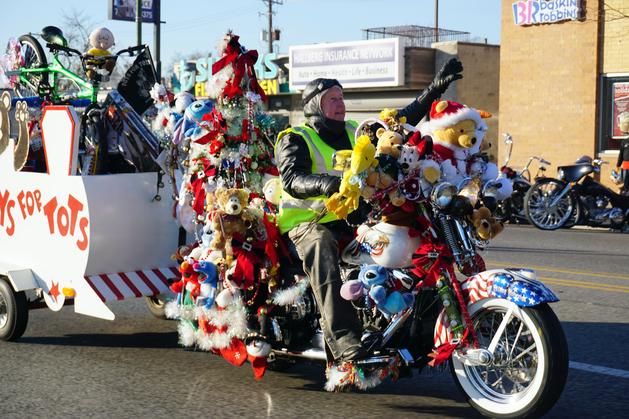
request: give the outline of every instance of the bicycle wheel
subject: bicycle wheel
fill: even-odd
[[[36,38],[30,35],[23,35],[18,38],[21,48],[21,57],[23,61],[22,68],[28,69],[35,68],[46,68],[48,64],[44,50]],[[40,87],[48,86],[48,73],[26,73],[24,77],[20,77],[14,86],[14,92],[17,97],[30,97],[39,95]]]

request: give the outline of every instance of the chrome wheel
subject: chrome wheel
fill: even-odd
[[[452,370],[458,385],[467,396],[470,404],[485,415],[496,417],[524,417],[537,415],[550,409],[560,395],[566,378],[568,361],[567,348],[560,324],[548,306],[529,308],[522,308],[505,299],[491,298],[479,301],[471,306],[470,310],[480,347],[492,353],[491,362],[485,365],[473,364],[455,352],[452,357]]]
[[[575,204],[573,196],[568,192],[561,195],[566,186],[563,182],[553,179],[544,179],[530,188],[526,195],[524,205],[525,213],[530,223],[543,230],[554,230],[560,228],[566,224],[571,218],[575,209]]]

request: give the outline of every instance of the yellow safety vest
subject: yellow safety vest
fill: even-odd
[[[282,235],[301,223],[314,221],[325,207],[325,195],[301,199],[292,197],[283,189],[279,207],[278,225]],[[296,127],[292,127],[279,133],[275,146],[277,152],[277,146],[282,138],[287,134],[294,133],[301,136],[307,145],[312,163],[311,172],[315,174],[328,174],[338,176],[342,176],[341,172],[333,169],[333,157],[335,150],[323,141],[315,130],[303,124]],[[346,130],[353,149],[355,142],[354,133],[357,126],[356,121],[346,121]],[[317,222],[326,223],[339,219],[334,213],[328,213]]]

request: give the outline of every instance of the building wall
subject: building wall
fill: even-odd
[[[604,22],[603,59],[603,73],[625,73],[629,72],[629,18],[622,18],[613,8],[624,14],[629,15],[629,0],[605,0]]]
[[[556,166],[571,163],[583,154],[594,155],[596,142],[597,96],[597,78],[598,0],[586,0],[586,20],[527,26],[515,26],[512,13],[512,0],[502,0],[500,67],[499,132],[510,132],[514,139],[514,148],[511,166],[522,167],[529,156],[540,155],[552,162],[554,167],[548,173],[552,175]]]

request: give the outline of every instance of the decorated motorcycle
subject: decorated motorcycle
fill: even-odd
[[[373,205],[367,222],[357,227],[356,236],[341,252],[343,279],[340,296],[352,302],[364,325],[363,339],[372,343],[373,355],[360,361],[336,363],[329,358],[323,343],[317,304],[296,252],[279,234],[276,209],[283,191],[265,138],[268,120],[260,110],[262,96],[252,68],[258,53],[245,49],[234,34],[228,32],[219,46],[220,59],[213,66],[213,78],[208,84],[214,101],[191,103],[175,126],[172,143],[179,145],[185,171],[178,199],[178,220],[195,238],[195,242],[179,248],[175,256],[180,263],[180,278],[170,286],[178,297],[166,306],[167,316],[179,319],[179,343],[219,355],[237,367],[249,362],[256,379],[261,379],[268,368],[283,369],[300,360],[320,362],[327,372],[326,390],[337,391],[351,386],[365,390],[388,378],[408,377],[410,370],[449,364],[456,381],[472,406],[485,415],[494,417],[539,416],[551,408],[561,394],[567,374],[568,352],[561,325],[548,305],[558,298],[527,269],[503,269],[486,271],[478,250],[504,228],[478,198],[485,182],[498,176],[477,170],[466,172],[468,167],[488,167],[473,160],[486,129],[480,112],[447,100],[433,103],[431,137],[424,137],[389,110],[357,128],[355,149],[336,152],[333,168],[343,173],[340,191],[328,199],[318,217],[333,213],[339,218],[351,218],[363,200]],[[464,276],[457,279],[457,268]]]

